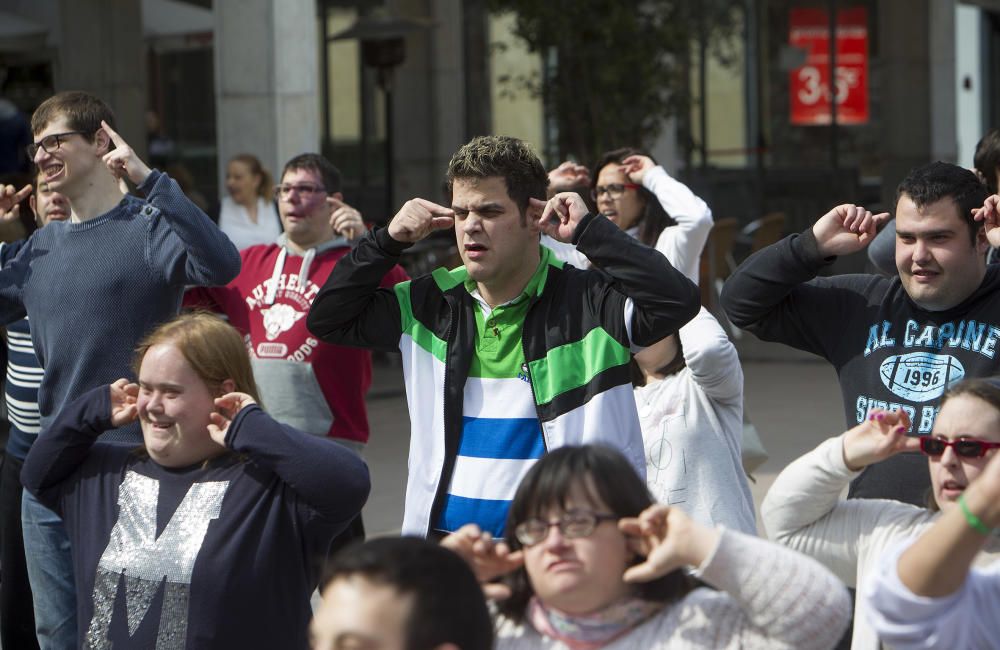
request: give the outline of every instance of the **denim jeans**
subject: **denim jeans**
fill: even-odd
[[[22,500],[22,522],[28,573],[33,595],[36,632],[41,650],[63,650],[77,646],[77,631],[75,583],[69,540],[61,519],[25,489]]]

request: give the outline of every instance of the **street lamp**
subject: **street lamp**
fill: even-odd
[[[432,24],[427,19],[407,18],[393,15],[383,8],[376,8],[370,14],[359,17],[348,29],[327,38],[328,41],[359,39],[361,46],[362,64],[376,70],[376,83],[383,93],[385,104],[385,190],[386,220],[390,219],[394,209],[393,194],[393,109],[392,92],[393,70],[404,62],[406,54],[404,37],[408,34],[428,27]]]

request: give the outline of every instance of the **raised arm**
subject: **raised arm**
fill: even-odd
[[[276,475],[295,492],[309,509],[331,524],[343,524],[349,522],[361,511],[370,491],[369,473],[366,464],[356,453],[327,438],[308,434],[278,422],[269,416],[246,395],[232,392],[215,400],[218,412],[212,414],[209,430],[214,439],[232,450],[248,456],[255,465]]]
[[[696,315],[700,307],[700,296],[696,286],[671,264],[662,254],[632,238],[603,216],[588,213],[586,205],[578,195],[571,193],[560,193],[548,201],[537,224],[543,232],[560,241],[571,241],[599,268],[615,280],[615,290],[627,297],[631,306],[625,310],[631,314],[629,326],[631,343],[640,347],[648,346],[675,332]],[[608,317],[620,318],[619,313]]]
[[[984,470],[966,490],[955,505],[942,514],[938,521],[901,555],[898,566],[900,581],[916,595],[937,598],[946,597],[958,591],[966,580],[972,562],[1000,524],[1000,454],[995,454]]]
[[[323,287],[314,300],[307,319],[307,327],[314,335],[329,343],[359,347],[392,350],[398,346],[403,327],[399,295],[406,297],[410,287],[408,282],[399,283],[395,288],[380,288],[383,278],[398,262],[403,251],[435,230],[452,227],[453,219],[451,210],[421,199],[414,199],[407,202],[386,228],[368,231],[350,253],[339,260]]]
[[[107,430],[128,424],[136,418],[136,397],[139,387],[123,378],[108,386],[99,386],[88,391],[62,409],[44,434],[36,440],[26,458],[21,473],[21,481],[25,488],[51,509],[61,513],[61,496],[68,481],[76,474],[87,459],[98,436]]]
[[[662,505],[653,505],[635,518],[622,519],[618,526],[634,540],[633,545],[645,561],[628,569],[624,575],[626,582],[647,582],[682,567],[697,569],[695,575],[709,585],[728,594],[739,607],[744,619],[731,625],[730,633],[739,637],[739,647],[774,647],[804,649],[829,649],[840,637],[849,617],[850,602],[843,585],[828,571],[811,559],[755,537],[723,529],[712,529],[698,524],[680,510]],[[714,619],[727,618],[722,610],[731,608],[731,604],[717,598],[705,601],[706,615]]]
[[[927,517],[926,511],[899,503],[880,500],[840,500],[840,493],[866,466],[917,446],[917,441],[904,435],[909,424],[904,412],[872,411],[872,418],[839,436],[826,440],[814,450],[789,464],[775,479],[761,506],[762,523],[771,539],[818,560],[849,586],[855,586],[860,550],[876,527],[886,530],[894,527],[904,532]]]
[[[764,340],[781,342],[823,356],[837,338],[831,336],[831,324],[843,320],[844,314],[854,312],[859,305],[850,303],[860,295],[863,302],[865,294],[879,278],[864,276],[844,276],[836,278],[815,278],[822,268],[832,263],[835,256],[863,250],[875,235],[875,229],[888,215],[873,215],[862,208],[845,204],[835,208],[822,217],[813,227],[799,235],[793,235],[756,253],[743,262],[726,282],[721,295],[721,303],[729,319],[736,325],[753,333]]]
[[[144,194],[156,213],[147,215],[152,221],[149,228],[149,246],[146,253],[150,268],[161,275],[172,285],[218,286],[225,285],[238,275],[240,268],[240,253],[228,238],[183,192],[174,180],[154,169],[137,189]]]
[[[662,166],[655,165],[649,157],[636,155],[624,159],[623,164],[630,181],[641,184],[653,193],[665,211],[673,218],[677,225],[665,228],[659,236],[655,248],[665,255],[672,265],[697,285],[699,278],[699,268],[700,256],[713,224],[712,214],[707,204],[684,184],[669,175]]]
[[[737,350],[721,326],[712,314],[702,307],[695,318],[679,330],[679,336],[686,365],[697,383],[710,397],[721,402],[742,402],[744,377]]]
[[[957,524],[968,527],[968,523],[951,521],[938,528],[945,521],[943,517],[915,541],[911,539],[901,542],[884,553],[858,594],[862,606],[879,637],[886,645],[899,650],[928,650],[942,648],[994,648],[1000,633],[1000,620],[996,615],[996,603],[1000,601],[1000,568],[996,563],[983,569],[969,569],[969,550],[975,543],[964,544],[955,537],[944,541],[938,533]],[[941,582],[942,587],[956,577],[961,581],[956,591],[943,596],[929,596],[914,592],[903,580],[934,581],[934,574],[939,571],[949,572],[948,579]],[[927,544],[943,542],[939,549],[929,549]],[[957,557],[941,557],[948,552],[956,553]],[[986,535],[972,533],[985,540]],[[925,566],[916,568],[915,562]],[[906,563],[901,559],[909,556]]]
[[[203,211],[191,202],[176,183],[165,174],[149,168],[118,133],[107,122],[102,122],[102,127],[116,147],[102,158],[111,173],[120,180],[128,178],[146,198],[150,205],[142,213],[149,220],[148,233],[149,243],[145,250],[146,260],[152,272],[161,275],[169,283],[175,285],[223,285],[235,278],[240,269],[240,257],[236,248]]]

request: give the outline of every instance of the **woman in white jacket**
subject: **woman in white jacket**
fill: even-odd
[[[939,510],[946,512],[959,507],[956,501],[994,453],[990,445],[1000,442],[1000,387],[985,380],[960,381],[945,392],[932,435],[917,437],[906,436],[910,424],[905,412],[872,411],[867,420],[840,436],[824,441],[816,449],[790,464],[776,479],[760,507],[764,525],[771,539],[819,560],[850,587],[858,587],[876,567],[883,552],[892,545],[925,531],[940,516]],[[919,450],[928,456],[932,488],[927,509],[891,500],[840,500],[840,493],[865,467],[897,453]],[[852,648],[860,650],[879,649],[879,638],[865,614],[862,598],[856,602]],[[1000,546],[992,541],[986,548],[992,553],[1000,552]]]
[[[644,438],[648,485],[657,501],[682,508],[698,522],[710,526],[719,525],[753,535],[756,527],[752,495],[741,463],[743,419],[743,375],[736,350],[718,321],[705,308],[676,334],[636,353],[633,368],[633,385]],[[603,153],[595,167],[591,193],[599,211],[632,236],[657,249],[692,281],[698,284],[699,260],[714,220],[707,204],[650,158],[634,149],[624,148]],[[550,173],[550,185],[578,185],[588,179],[580,166],[565,163]],[[561,248],[554,249],[561,259],[582,268],[590,263],[571,246],[558,244]]]
[[[707,204],[684,184],[671,176],[651,158],[634,149],[623,148],[603,153],[594,169],[591,196],[600,212],[629,234],[664,254],[672,265],[697,284],[699,279],[699,259],[713,224],[712,214]],[[589,268],[589,261],[571,245],[563,244],[543,235],[542,244],[552,249],[560,259],[580,268]],[[563,170],[581,168],[565,163],[549,174],[551,186],[578,185],[587,176]]]

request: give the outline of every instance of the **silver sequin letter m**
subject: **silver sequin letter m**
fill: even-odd
[[[129,634],[133,635],[146,615],[157,592],[163,586],[164,594],[156,645],[157,650],[182,649],[186,643],[190,583],[195,561],[202,547],[209,523],[219,516],[229,481],[196,483],[192,485],[160,536],[156,538],[156,517],[160,482],[128,470],[119,490],[119,518],[112,530],[109,542],[100,559],[95,578],[93,597],[94,615],[88,626],[84,647],[96,650],[110,649],[111,645],[108,637],[114,605],[123,575]]]

